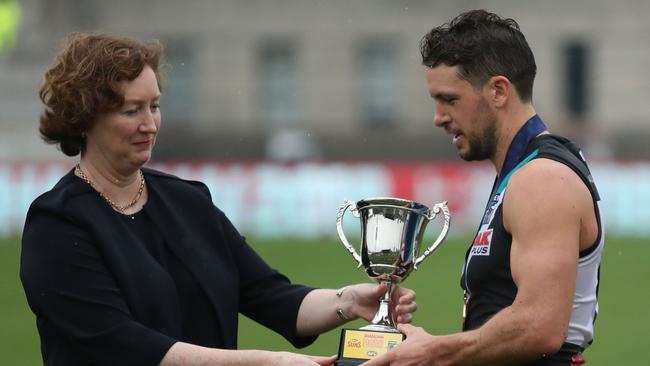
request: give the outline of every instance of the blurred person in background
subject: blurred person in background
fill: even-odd
[[[593,324],[596,317],[600,259],[605,240],[598,202],[599,197],[583,155],[575,144],[563,137],[551,135],[535,110],[532,101],[533,84],[536,71],[534,56],[516,22],[480,9],[461,14],[449,23],[433,29],[420,42],[429,92],[435,103],[434,124],[449,134],[462,159],[467,161],[490,160],[497,174],[478,232],[466,255],[461,285],[465,292],[463,333],[435,336],[408,324],[398,326],[408,336],[403,344],[364,365],[577,365],[585,363],[582,352],[593,340]]]
[[[65,46],[47,72],[39,94],[46,108],[40,119],[40,133],[47,142],[57,144],[68,157],[80,154],[80,162],[49,191],[37,198],[29,208],[23,233],[20,274],[30,307],[36,316],[44,365],[324,365],[333,363],[334,357],[312,357],[292,353],[236,349],[239,312],[286,337],[297,348],[313,343],[317,335],[358,317],[372,319],[386,286],[358,283],[342,290],[316,289],[293,284],[258,256],[213,202],[206,185],[142,167],[150,157],[161,124],[160,97],[162,46],[157,42],[142,43],[134,39],[98,33],[76,33],[69,36]],[[397,322],[409,322],[416,307],[414,292],[400,288],[395,294]]]

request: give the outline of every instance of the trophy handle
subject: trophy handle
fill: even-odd
[[[350,244],[347,239],[344,232],[342,225],[343,217],[347,209],[350,208],[354,216],[358,216],[358,213],[355,215],[356,211],[356,203],[352,201],[345,201],[344,203],[338,211],[336,223],[338,235],[342,243],[348,251],[358,263],[358,268],[362,266],[362,261],[360,256]]]
[[[427,248],[423,254],[414,261],[414,267],[416,270],[419,263],[420,263],[427,257],[434,252],[446,237],[449,229],[450,221],[450,213],[447,205],[447,201],[435,204],[427,217],[429,221],[433,220],[441,210],[443,212],[444,218],[444,222],[442,230],[438,237],[432,245]]]

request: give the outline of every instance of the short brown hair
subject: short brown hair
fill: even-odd
[[[479,9],[463,13],[454,18],[451,22],[433,29],[422,38],[420,45],[423,63],[427,67],[432,68],[442,64],[449,66],[458,66],[460,77],[468,82],[477,89],[483,86],[492,76],[501,75],[507,77],[514,86],[521,101],[528,102],[532,101],[533,86],[537,68],[533,53],[528,44],[516,21],[509,18],[503,18],[494,13]]]
[[[155,40],[144,43],[132,38],[100,33],[75,32],[67,36],[62,49],[58,54],[54,62],[45,73],[38,95],[46,107],[40,117],[40,134],[47,143],[59,144],[62,152],[69,156],[74,156],[85,150],[85,132],[91,129],[97,114],[102,111],[113,110],[120,107],[124,101],[119,86],[120,81],[134,80],[148,64],[153,70],[160,86],[161,80],[160,70],[163,50],[161,43]]]

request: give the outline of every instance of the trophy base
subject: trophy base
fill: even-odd
[[[399,330],[393,327],[382,325],[369,324],[369,325],[359,328],[359,330],[366,331],[386,332],[387,333],[400,333]]]
[[[341,334],[338,358],[334,365],[339,366],[356,366],[368,360],[383,354],[403,342],[404,338],[403,334],[393,328],[382,326],[371,325],[358,329],[342,329]]]

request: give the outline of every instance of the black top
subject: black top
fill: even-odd
[[[238,313],[243,314],[281,334],[297,347],[308,346],[316,337],[299,338],[295,333],[297,313],[303,298],[312,288],[291,284],[286,277],[271,268],[254,252],[221,211],[214,206],[208,188],[200,182],[187,181],[149,169],[143,169],[150,198],[145,209],[135,220],[144,218],[143,226],[116,212],[87,184],[70,172],[59,181],[55,187],[35,200],[29,208],[23,234],[20,273],[30,308],[36,314],[44,365],[157,365],[175,341],[196,342],[214,347],[236,349]]]
[[[463,326],[464,330],[477,329],[504,308],[512,304],[517,294],[517,287],[513,280],[510,265],[511,235],[506,230],[503,223],[503,211],[502,201],[509,177],[502,180],[496,179],[478,232],[467,252],[464,270],[461,279],[461,286],[468,292],[467,316]],[[517,165],[512,170],[510,175],[529,161],[539,158],[552,159],[568,166],[579,176],[591,192],[595,207],[599,197],[588,168],[581,156],[578,147],[568,139],[552,135],[541,135],[533,140],[523,150]],[[580,351],[580,347],[566,343],[559,353],[544,360],[540,360],[533,365],[553,365],[570,364],[570,357],[576,352]],[[580,253],[581,256],[588,255],[600,242],[602,234],[599,230],[598,238],[590,248]],[[596,208],[598,224],[600,228],[600,216]]]
[[[141,211],[131,215],[121,215],[130,229],[144,245],[149,254],[156,260],[164,271],[168,272],[175,285],[175,291],[177,292],[180,311],[180,317],[182,326],[180,340],[189,343],[207,347],[219,347],[223,342],[222,338],[217,329],[218,325],[214,311],[205,292],[182,262],[170,249],[148,214],[149,205],[145,205]],[[147,201],[155,200],[157,195],[150,193]],[[195,314],[203,314],[200,318]]]

